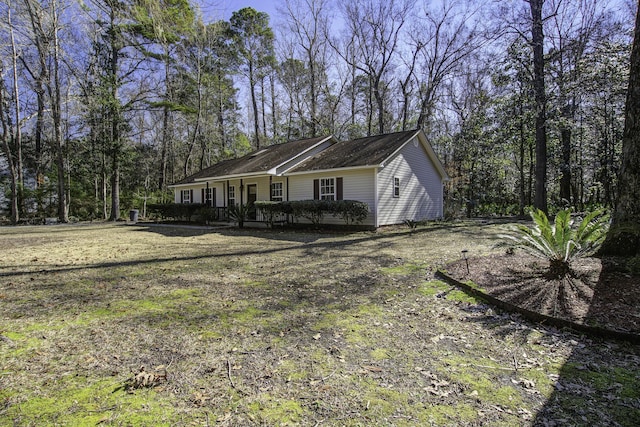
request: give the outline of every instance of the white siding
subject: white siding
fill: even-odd
[[[343,178],[343,200],[355,200],[364,202],[368,204],[370,212],[369,216],[363,221],[362,225],[374,225],[375,221],[373,212],[375,205],[375,190],[374,186],[375,176],[375,169],[362,169],[360,170],[339,170],[326,172],[301,175],[294,175],[289,177],[289,200],[310,200],[314,198],[313,189],[313,183],[314,179],[325,178]],[[344,224],[344,221],[340,218],[325,217],[323,222],[333,224]]]
[[[237,179],[209,182],[209,188],[215,188],[216,199],[215,206],[220,207],[227,206],[227,181],[231,186],[235,186],[236,203],[240,203],[240,189],[241,181],[244,186],[242,193],[242,202],[246,204],[247,196],[247,186],[253,184],[257,185],[257,200],[270,200],[270,181],[269,177],[259,177],[255,178],[246,178],[242,180]],[[206,181],[188,186],[174,187],[174,203],[181,203],[181,190],[193,190],[193,199],[190,203],[205,203],[202,199],[202,190],[207,187]],[[287,179],[284,177],[273,177],[271,181],[283,183],[283,196],[286,201],[287,189]]]
[[[270,184],[269,177],[260,177],[256,178],[249,178],[243,179],[244,188],[243,193],[243,203],[246,203],[247,199],[247,186],[252,185],[257,185],[257,200],[260,201],[270,200]],[[238,189],[235,191],[238,192]]]
[[[215,190],[215,196],[214,207],[221,207],[226,206],[226,181],[222,182],[218,181],[219,182],[209,182],[208,187]],[[207,188],[207,183],[205,181],[199,188]],[[201,190],[199,190],[201,195]],[[204,201],[201,202],[204,203]]]
[[[378,199],[377,197],[378,213],[377,226],[402,223],[406,219],[417,220],[441,218],[443,214],[443,184],[441,178],[422,145],[416,137],[401,149],[378,173],[377,179]],[[394,177],[400,178],[400,197],[393,197]]]
[[[193,197],[190,203],[202,203],[202,198],[201,193],[204,186],[201,184],[193,184],[195,185],[183,186],[174,188],[174,199],[175,203],[181,203],[181,194],[183,190],[192,190],[193,194]]]

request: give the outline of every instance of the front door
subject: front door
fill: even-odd
[[[248,214],[247,218],[250,220],[256,220],[256,212],[255,203],[257,199],[257,184],[248,184],[247,187],[247,204]]]

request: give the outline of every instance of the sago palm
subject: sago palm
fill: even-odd
[[[513,242],[511,246],[519,248],[536,257],[549,260],[549,274],[555,278],[564,277],[571,272],[571,263],[574,259],[595,254],[605,238],[609,222],[609,216],[605,215],[603,210],[596,210],[587,214],[576,227],[571,217],[571,209],[558,212],[552,225],[545,213],[540,210],[531,211],[531,216],[534,223],[533,229],[522,225],[516,226],[515,233],[501,236]]]

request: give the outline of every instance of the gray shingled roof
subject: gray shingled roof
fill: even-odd
[[[322,141],[328,138],[327,136],[292,141],[285,143],[268,146],[255,151],[239,158],[222,161],[200,171],[194,174],[174,183],[173,185],[183,185],[193,183],[197,180],[212,177],[222,177],[244,175],[249,175],[259,173],[265,173],[293,158]]]
[[[418,130],[413,130],[367,137],[346,141],[339,142],[306,160],[289,171],[289,173],[305,172],[353,167],[372,166],[376,166],[381,164],[404,144],[417,134]]]

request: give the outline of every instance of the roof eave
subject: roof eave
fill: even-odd
[[[195,183],[210,181],[218,181],[234,179],[254,178],[258,177],[275,176],[276,174],[274,169],[269,169],[271,170],[266,171],[246,173],[242,174],[236,174],[219,176],[215,176],[199,178],[195,179]]]
[[[382,167],[382,165],[377,164],[375,165],[349,166],[334,168],[313,170],[309,170],[293,172],[288,172],[283,174],[283,176],[290,176],[312,174],[321,173],[325,173],[339,171],[349,170],[353,170],[372,169]]]
[[[195,184],[195,182],[191,182],[189,183],[175,184],[171,184],[167,186],[167,188],[171,188],[184,187],[190,186]]]

